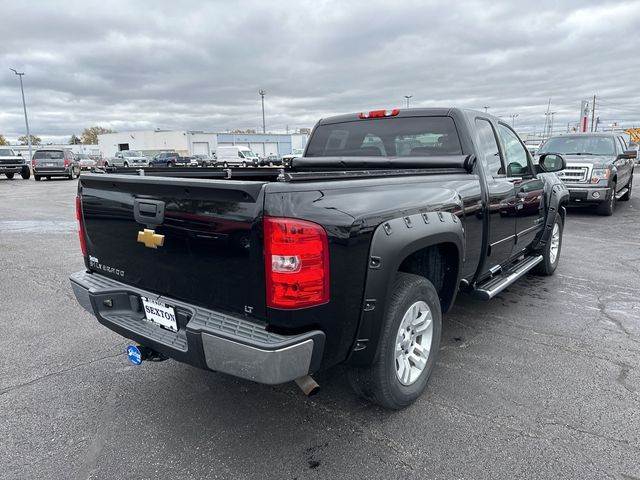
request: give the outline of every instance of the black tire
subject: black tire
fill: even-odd
[[[628,201],[631,199],[632,193],[633,175],[633,171],[632,173],[626,188],[628,189],[626,193],[618,200],[622,201]]]
[[[73,180],[74,178],[74,171],[73,167],[70,167],[70,171],[68,176],[66,177],[70,180]]]
[[[29,179],[31,175],[31,171],[29,167],[27,166],[26,166],[21,169],[21,175],[22,179],[28,180]]]
[[[422,276],[405,273],[398,273],[394,281],[393,291],[386,311],[376,358],[370,366],[362,368],[354,368],[349,371],[349,378],[352,387],[358,395],[383,407],[396,410],[409,406],[420,396],[426,387],[430,375],[434,367],[441,339],[442,317],[438,294],[432,283]],[[418,301],[426,302],[432,316],[432,338],[426,365],[414,382],[408,385],[401,384],[396,371],[396,339],[405,313]]]
[[[8,178],[6,179],[12,180],[14,177],[14,173],[5,173],[5,176]]]
[[[612,186],[610,197],[596,207],[596,212],[600,215],[606,216],[610,216],[614,214],[616,200],[615,196],[616,190],[616,185],[615,182]]]
[[[38,175],[35,175],[34,173],[34,177],[35,181],[40,181],[41,179],[42,178]]]
[[[124,162],[123,166],[127,168],[129,167],[129,166],[128,162]]]
[[[167,168],[171,168],[175,166],[174,165],[172,162],[168,162],[167,164]]]
[[[558,265],[562,247],[563,227],[563,220],[561,215],[557,213],[553,228],[555,229],[555,225],[558,224],[559,236],[556,255],[554,260],[552,261],[551,256],[552,258],[551,250],[553,247],[553,230],[551,236],[544,249],[540,252],[543,256],[543,260],[532,269],[532,273],[545,276],[553,275]]]
[[[46,176],[46,178],[47,180],[51,180],[51,176]]]

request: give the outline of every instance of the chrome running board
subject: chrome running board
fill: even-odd
[[[518,262],[510,268],[498,275],[493,277],[476,287],[473,291],[473,296],[483,300],[489,300],[508,287],[538,264],[543,261],[543,255],[537,255],[533,257],[526,257]]]

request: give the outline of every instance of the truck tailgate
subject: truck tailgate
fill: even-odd
[[[264,267],[260,227],[264,199],[263,186],[265,182],[213,180],[124,175],[82,175],[79,186],[86,236],[89,269],[130,285],[208,308],[240,313],[249,313],[258,318],[265,319],[265,296]]]

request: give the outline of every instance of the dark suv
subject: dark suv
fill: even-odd
[[[149,163],[149,166],[159,167],[191,166],[191,159],[188,157],[184,157],[175,152],[162,152],[154,157]]]
[[[42,177],[49,179],[52,177],[65,177],[71,180],[79,176],[81,169],[78,161],[75,157],[71,150],[63,149],[42,149],[36,151],[33,156],[32,162],[32,166],[35,180],[39,182]]]
[[[30,175],[30,169],[23,158],[21,153],[16,153],[13,149],[9,148],[0,147],[0,173],[3,173],[9,180],[13,179],[15,174],[19,173],[23,179],[29,179]]]
[[[623,137],[616,133],[585,133],[550,137],[538,151],[538,155],[549,153],[560,153],[566,161],[566,169],[558,173],[570,192],[570,205],[587,205],[596,206],[596,211],[602,215],[613,215],[616,200],[627,201],[631,198],[634,166],[637,152],[629,149]]]

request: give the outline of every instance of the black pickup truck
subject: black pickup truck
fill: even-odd
[[[558,154],[541,155],[536,166],[523,143],[507,124],[482,112],[445,108],[363,112],[324,119],[315,126],[303,157],[295,159],[289,169],[156,169],[83,175],[79,182],[77,205],[80,241],[86,268],[70,277],[77,301],[107,327],[141,345],[129,347],[130,360],[168,358],[268,384],[312,381],[308,375],[340,363],[350,366],[350,380],[361,396],[391,409],[407,406],[423,392],[439,351],[442,315],[451,308],[460,289],[488,300],[530,270],[548,276],[558,266],[568,190],[553,172],[564,169],[564,159]]]

